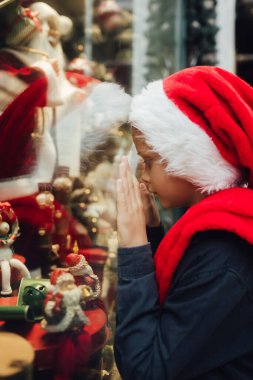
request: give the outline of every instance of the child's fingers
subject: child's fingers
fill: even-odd
[[[129,187],[129,193],[131,197],[133,206],[135,206],[137,203],[138,206],[142,206],[141,196],[140,194],[139,183],[135,175],[133,174],[127,158],[128,157],[124,157],[123,159],[126,165],[126,171]]]
[[[149,207],[149,206],[151,202],[151,198],[150,200],[151,195],[146,186],[144,183],[140,183],[139,186],[140,189],[141,199],[143,203],[144,207]]]
[[[139,186],[141,193],[141,195],[147,195],[148,191],[146,186],[142,181],[140,184],[139,182]]]
[[[124,161],[122,161],[119,165],[119,175],[121,179],[122,177],[122,179],[126,177],[126,166]]]
[[[137,179],[134,175],[132,175],[132,179],[134,187],[134,193],[136,201],[141,208],[142,205],[142,201],[140,189],[138,180]]]
[[[122,179],[121,178],[117,180],[116,185],[116,193],[117,205],[118,213],[127,213],[128,208],[127,205],[127,196],[125,187]]]
[[[124,166],[124,168],[123,173],[125,174],[125,178],[124,178],[127,184],[128,192],[129,207],[130,206],[132,206],[134,208],[135,208],[136,202],[136,197],[133,179],[133,177],[130,166],[128,162],[127,157],[123,157],[122,159],[122,163]]]

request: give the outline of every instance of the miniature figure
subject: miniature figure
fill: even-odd
[[[62,332],[68,330],[79,330],[85,325],[89,324],[89,320],[85,314],[82,308],[84,306],[84,302],[94,297],[91,287],[84,285],[76,286],[75,280],[72,274],[65,270],[57,267],[51,274],[50,281],[53,289],[48,291],[44,304],[44,316],[45,318],[42,322],[42,327],[44,328],[49,332]]]
[[[73,253],[68,254],[66,258],[66,263],[68,266],[69,271],[75,278],[76,284],[83,284],[87,285],[91,287],[93,292],[91,300],[98,297],[100,293],[100,286],[98,276],[94,274],[93,270],[85,258],[82,254],[78,254],[78,247],[75,241],[73,249]]]
[[[21,272],[22,277],[26,278],[30,278],[30,273],[26,266],[18,259],[13,257],[13,252],[11,246],[19,235],[19,226],[17,217],[13,210],[8,202],[3,202],[5,203],[0,203],[0,262],[2,281],[1,295],[7,296],[12,294],[11,281],[11,266]]]

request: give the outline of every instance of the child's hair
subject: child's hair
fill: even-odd
[[[218,67],[198,66],[179,71],[165,79],[150,83],[141,93],[133,98],[130,116],[130,121],[135,128],[142,132],[147,143],[161,158],[167,165],[167,171],[174,175],[182,177],[192,182],[204,192],[211,193],[223,189],[241,185],[245,180],[249,186],[253,187],[253,88],[237,76]]]

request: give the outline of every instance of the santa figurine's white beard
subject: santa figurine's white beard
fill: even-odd
[[[81,292],[80,288],[76,287],[70,290],[66,290],[62,291],[59,289],[59,292],[63,294],[64,296],[64,303],[66,307],[69,307],[79,305],[81,300]]]

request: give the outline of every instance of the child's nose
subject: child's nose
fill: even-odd
[[[146,170],[142,173],[141,178],[141,182],[144,182],[147,187],[147,189],[150,183],[150,177]]]

